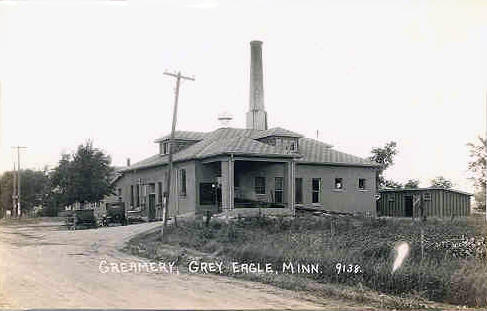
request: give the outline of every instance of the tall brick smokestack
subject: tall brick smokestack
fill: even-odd
[[[246,127],[250,129],[267,130],[267,115],[264,109],[264,101],[263,78],[262,53],[262,41],[250,41],[251,51],[250,81],[250,93],[249,110],[247,113],[247,118]]]

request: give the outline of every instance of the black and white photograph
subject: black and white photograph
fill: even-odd
[[[486,201],[487,165],[487,0],[415,0],[0,0],[0,310],[58,309],[158,310],[485,310],[487,306],[487,224]]]

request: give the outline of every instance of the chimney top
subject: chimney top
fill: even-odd
[[[254,40],[249,43],[252,45],[261,45],[264,43],[262,41],[258,40]]]

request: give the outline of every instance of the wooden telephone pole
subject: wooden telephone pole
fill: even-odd
[[[20,149],[24,149],[28,147],[19,146],[15,146],[11,148],[17,149],[17,196],[16,194],[17,202],[17,217],[21,218],[21,185],[20,158]]]
[[[179,93],[181,79],[194,81],[195,79],[192,77],[183,76],[180,71],[176,73],[163,72],[165,76],[166,75],[176,78],[175,96],[175,100],[173,110],[172,126],[170,139],[169,144],[169,150],[168,167],[167,178],[165,188],[165,203],[163,206],[163,224],[161,230],[161,241],[164,237],[164,230],[167,226],[168,212],[168,208],[170,197],[170,188],[171,178],[173,167],[173,151],[175,131],[177,119],[177,113]]]
[[[16,165],[14,161],[13,171],[12,173],[13,177],[13,181],[12,185],[13,189],[12,194],[13,192],[12,199],[12,208],[11,215],[9,216],[13,217],[17,215],[16,209],[17,211],[17,196],[16,191],[17,187],[16,178]]]

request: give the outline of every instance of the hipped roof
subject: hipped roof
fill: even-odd
[[[275,128],[263,131],[251,129],[229,128],[220,128],[214,131],[206,133],[199,132],[179,131],[175,132],[175,139],[186,140],[193,140],[195,143],[177,152],[173,156],[173,161],[178,162],[196,159],[203,159],[215,156],[232,154],[237,155],[256,157],[268,157],[295,158],[297,163],[323,164],[349,166],[354,166],[377,167],[377,163],[332,149],[330,145],[314,139],[305,138],[301,135],[281,128]],[[299,152],[291,152],[287,150],[258,141],[258,139],[271,136],[286,137],[294,137],[299,139]],[[121,170],[121,172],[163,165],[168,164],[168,155],[164,155],[156,154]],[[168,135],[156,140],[156,142],[160,142],[169,139],[170,135]]]

